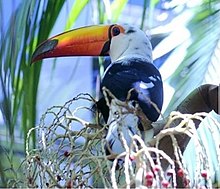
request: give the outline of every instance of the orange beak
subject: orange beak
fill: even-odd
[[[90,26],[72,30],[55,36],[45,41],[37,47],[37,48],[33,54],[32,59],[32,63],[45,58],[57,57],[72,56],[104,56],[108,55],[108,54],[110,47],[112,33],[111,32],[111,28],[116,25],[103,25],[101,26]]]

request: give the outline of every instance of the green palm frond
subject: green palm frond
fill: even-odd
[[[117,22],[119,17],[121,14],[121,13],[128,1],[129,0],[114,0],[111,4],[110,8],[112,17],[112,20],[110,20],[114,23]]]
[[[3,99],[1,103],[1,111],[3,112],[5,123],[11,139],[11,144],[13,144],[14,130],[15,126],[18,126],[23,131],[23,135],[26,139],[27,130],[35,126],[36,118],[36,109],[37,91],[41,66],[40,64],[36,65],[30,67],[31,56],[35,47],[41,42],[47,38],[65,1],[63,0],[54,2],[48,1],[34,0],[36,1],[23,1],[11,16],[10,21],[4,33],[2,31],[2,39],[0,49],[0,56],[1,60],[0,65],[2,75],[0,77],[2,86],[1,91],[3,94]],[[33,136],[33,145],[35,142],[35,136]]]
[[[68,21],[67,19],[65,30],[67,30],[71,29],[72,26],[75,22],[80,14],[87,4],[88,4],[89,0],[75,0],[72,6],[69,16]]]
[[[20,131],[19,135],[26,139],[28,130],[36,125],[37,107],[37,96],[38,86],[41,70],[41,65],[40,63],[30,66],[32,54],[36,47],[38,45],[48,37],[61,11],[66,0],[53,1],[47,0],[34,0],[32,1],[21,1],[18,7],[11,13],[9,21],[6,27],[1,26],[0,49],[0,97],[0,110],[3,117],[3,125],[1,125],[1,129],[4,133],[6,141],[1,141],[0,152],[1,159],[9,150],[9,155],[11,159],[10,165],[17,165],[19,162],[14,153],[16,150],[15,131]],[[6,186],[6,181],[13,176],[3,171],[9,164],[5,163],[0,165],[0,173],[1,177],[0,181],[0,185],[4,187]],[[35,133],[32,134],[32,142],[34,148],[36,141]],[[1,11],[4,7],[4,2],[0,0],[0,5]],[[2,153],[2,146],[6,148],[5,153]],[[3,14],[0,14],[0,19],[4,21]],[[24,152],[20,146],[19,148],[19,152]],[[75,21],[72,17],[71,24]]]
[[[219,51],[220,33],[220,21],[220,9],[217,9],[218,0],[214,2],[216,3],[211,5],[210,7],[210,3],[204,3],[203,5],[196,9],[196,13],[189,23],[188,28],[191,34],[190,43],[189,47],[187,48],[187,52],[183,60],[174,73],[168,80],[169,84],[176,90],[169,105],[166,111],[168,113],[176,108],[191,91],[200,85],[204,83],[210,83],[218,84],[219,80],[219,66],[220,59],[218,55]]]

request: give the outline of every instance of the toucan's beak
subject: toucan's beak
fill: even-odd
[[[110,46],[111,36],[111,28],[115,25],[102,25],[100,26],[90,26],[72,30],[58,35],[51,38],[45,41],[37,47],[37,48],[33,54],[32,59],[32,63],[45,58],[55,57],[72,56],[104,56],[108,55],[109,50]]]

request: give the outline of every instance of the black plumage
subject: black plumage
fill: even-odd
[[[132,92],[129,100],[137,101],[139,104],[142,110],[149,120],[155,121],[159,118],[159,113],[156,109],[150,102],[150,101],[156,104],[158,109],[161,110],[163,101],[163,86],[161,76],[157,68],[151,63],[146,62],[144,59],[138,58],[132,58],[128,59],[123,59],[113,63],[109,66],[105,72],[104,76],[101,83],[101,88],[105,87],[111,91],[115,97],[124,102],[127,99],[128,91],[134,89]],[[106,122],[108,121],[109,110],[104,99],[105,98],[101,98],[97,104],[98,108],[101,112]]]

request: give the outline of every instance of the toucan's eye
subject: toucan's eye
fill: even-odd
[[[120,29],[117,27],[113,27],[112,32],[113,36],[116,36],[120,34]]]

